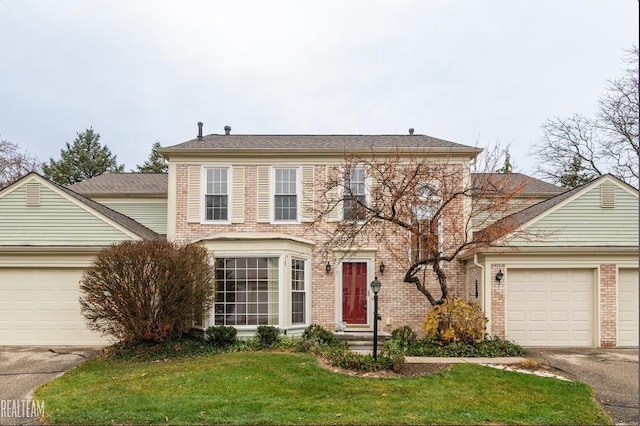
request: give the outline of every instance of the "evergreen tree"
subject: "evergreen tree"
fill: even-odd
[[[160,148],[160,144],[161,143],[157,142],[152,145],[152,150],[147,160],[141,165],[137,165],[137,171],[141,173],[167,173],[168,169],[168,166],[163,157],[156,151]]]
[[[42,168],[44,176],[62,185],[69,185],[98,176],[106,172],[110,172],[119,173],[124,171],[124,165],[119,165],[116,159],[116,155],[112,154],[108,147],[100,144],[100,134],[90,128],[78,134],[73,143],[66,142],[66,149],[62,149],[60,153],[60,160],[55,160],[50,158],[49,164],[43,164]]]
[[[574,156],[569,165],[564,170],[562,174],[559,178],[560,185],[567,188],[574,188],[587,183],[594,179],[596,175],[588,171],[582,164],[582,159],[578,156]]]
[[[513,169],[513,165],[510,160],[510,154],[507,149],[503,166],[502,168],[496,170],[496,173],[500,173],[505,174],[511,173]]]

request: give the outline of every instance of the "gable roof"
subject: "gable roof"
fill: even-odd
[[[609,174],[599,177],[585,184],[540,202],[522,210],[505,217],[488,226],[484,229],[475,233],[480,239],[487,233],[491,233],[495,230],[506,229],[511,229],[515,230],[520,229],[529,223],[537,219],[542,215],[557,208],[565,201],[583,192],[585,192],[598,183],[603,180],[611,180],[637,195],[638,190]]]
[[[331,153],[358,152],[364,152],[374,150],[412,149],[442,152],[457,152],[477,155],[482,149],[468,146],[424,135],[283,135],[211,134],[202,137],[202,139],[195,139],[179,144],[159,149],[158,151],[163,154],[180,153],[193,153],[231,151],[285,151],[290,152],[315,151]]]
[[[505,179],[507,180],[505,187],[519,188],[522,196],[543,195],[551,196],[566,192],[569,189],[555,185],[521,173],[471,173],[472,183],[475,184],[485,179],[495,182],[497,186],[503,187],[497,183],[503,184]]]
[[[87,180],[76,183],[66,188],[89,197],[110,196],[137,196],[166,197],[168,190],[168,175],[165,173],[130,173],[106,173]]]
[[[41,175],[35,172],[31,172],[0,191],[0,197],[4,194],[12,191],[24,181],[29,178],[35,176],[43,183],[63,192],[67,196],[79,202],[87,207],[94,212],[103,216],[130,232],[146,240],[155,240],[163,238],[158,234],[136,221],[103,205],[92,200],[70,189],[48,180]]]

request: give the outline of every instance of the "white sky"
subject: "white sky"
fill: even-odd
[[[532,173],[534,162],[529,150],[542,136],[540,125],[549,117],[591,112],[607,81],[621,74],[623,51],[638,43],[638,0],[428,0],[418,1],[392,0],[286,1],[0,0],[0,137],[18,144],[41,159],[58,158],[61,147],[91,125],[129,171],[146,159],[154,142],[167,146],[194,138],[199,120],[205,123],[204,133],[223,133],[223,126],[232,125],[232,133],[406,134],[410,126],[420,133],[468,145],[510,144],[517,171]]]

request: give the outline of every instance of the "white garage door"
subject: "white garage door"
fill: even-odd
[[[619,269],[618,292],[618,346],[638,346],[639,341],[638,337],[639,295],[638,269]]]
[[[82,273],[82,269],[70,268],[0,268],[0,345],[95,345],[108,343],[104,338],[86,328],[80,312],[79,297],[79,283]]]
[[[506,286],[506,338],[525,346],[593,346],[594,338],[594,294],[593,271],[586,269],[550,269],[546,270],[528,269],[508,269]]]

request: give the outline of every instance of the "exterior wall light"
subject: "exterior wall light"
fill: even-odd
[[[504,275],[501,269],[500,269],[498,273],[496,274],[495,278],[498,283],[502,282],[501,281],[504,277]]]
[[[381,262],[379,266],[379,272],[383,275],[384,275],[385,267],[386,269],[384,262]]]
[[[325,270],[327,275],[331,273],[331,269],[332,269],[330,262],[327,262],[325,266]]]

